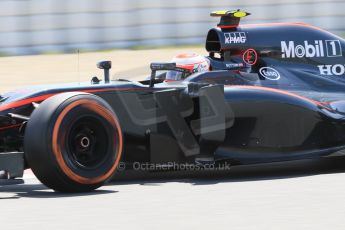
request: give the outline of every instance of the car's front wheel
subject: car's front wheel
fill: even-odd
[[[30,167],[39,180],[48,187],[61,192],[85,192],[93,190],[103,185],[114,173],[121,157],[123,141],[123,137],[118,118],[112,108],[101,98],[94,95],[82,93],[64,93],[52,97],[43,102],[32,114],[25,131],[24,144],[25,157]]]

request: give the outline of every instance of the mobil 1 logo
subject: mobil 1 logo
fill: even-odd
[[[329,57],[337,57],[342,56],[342,49],[341,44],[339,40],[326,40],[325,43],[326,43],[327,55]]]
[[[342,49],[341,44],[339,40],[314,40],[313,42],[307,41],[302,42],[304,43],[298,43],[294,41],[281,41],[282,58],[304,58],[327,57],[338,57],[342,56]]]

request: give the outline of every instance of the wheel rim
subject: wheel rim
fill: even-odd
[[[108,156],[109,146],[109,136],[107,130],[105,126],[99,118],[92,116],[84,116],[84,117],[77,119],[72,126],[68,135],[67,136],[67,146],[69,158],[74,165],[85,170],[91,170],[96,168],[104,163]]]
[[[77,99],[61,110],[54,124],[52,136],[52,151],[61,171],[70,179],[80,184],[93,184],[102,183],[114,173],[121,159],[123,147],[123,139],[121,127],[117,117],[108,106],[91,99]],[[71,138],[68,138],[71,132],[72,126],[82,117],[95,117],[102,123],[104,128],[107,130],[108,146],[108,150],[107,157],[103,160],[105,161],[95,168],[87,167],[81,165],[70,156],[71,152],[69,148],[70,144]]]

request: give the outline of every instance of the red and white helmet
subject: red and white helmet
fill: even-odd
[[[186,70],[187,74],[177,71],[168,71],[166,75],[166,80],[169,81],[175,81],[182,80],[190,75],[194,73],[201,72],[205,72],[210,70],[210,63],[208,59],[203,56],[199,55],[195,53],[182,53],[177,55],[173,58],[171,62],[175,62],[177,67],[182,68]]]

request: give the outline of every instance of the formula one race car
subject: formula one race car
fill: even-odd
[[[120,161],[128,165],[134,162],[146,162],[169,166],[170,162],[201,165],[210,163],[227,162],[234,164],[250,164],[322,157],[341,152],[345,147],[345,42],[342,38],[316,27],[301,23],[282,23],[239,25],[241,18],[250,14],[242,10],[213,12],[211,16],[221,17],[218,26],[209,30],[206,41],[206,47],[211,70],[193,74],[179,81],[165,82],[163,77],[156,77],[158,71],[186,71],[173,63],[151,63],[152,73],[150,79],[138,82],[123,80],[109,81],[110,61],[103,61],[97,66],[105,71],[104,82],[94,78],[90,83],[34,87],[3,94],[0,99],[0,169],[7,178],[22,177],[23,169],[30,168],[41,182],[56,191],[69,192],[83,192],[98,188],[114,174]]]

